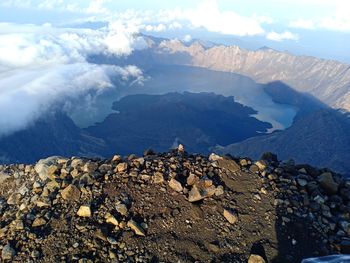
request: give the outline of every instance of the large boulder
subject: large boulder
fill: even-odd
[[[51,157],[47,157],[49,158],[39,160],[37,164],[36,164],[34,168],[38,175],[39,175],[40,179],[44,181],[48,179],[49,177],[49,170],[50,166],[56,165],[62,160],[64,160],[64,158],[57,156],[53,156]]]
[[[328,172],[327,172],[320,175],[318,180],[322,188],[329,194],[336,194],[338,191],[339,184],[335,182],[333,178],[332,173]]]

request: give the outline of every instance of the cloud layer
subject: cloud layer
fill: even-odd
[[[280,42],[286,40],[298,41],[299,38],[298,35],[293,33],[289,31],[285,31],[280,33],[278,33],[274,31],[267,33],[266,38],[269,40],[276,41]]]
[[[142,81],[142,72],[134,66],[129,66],[122,68],[117,66],[90,64],[87,59],[90,55],[98,54],[119,56],[128,55],[136,48],[143,47],[142,39],[136,37],[133,28],[128,28],[116,23],[105,29],[97,30],[54,28],[48,25],[40,27],[31,25],[21,26],[10,24],[0,24],[0,113],[0,137],[24,128],[40,116],[54,104],[85,95],[92,90],[97,94],[113,86],[111,79],[118,77],[124,79],[130,78]]]

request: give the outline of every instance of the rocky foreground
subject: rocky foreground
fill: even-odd
[[[117,155],[110,160],[53,157],[40,161],[35,165],[18,165],[0,166],[0,240],[1,262],[250,262],[297,262],[306,257],[350,252],[350,181],[326,169],[318,169],[305,165],[295,165],[292,161],[285,163],[279,162],[274,154],[266,154],[257,162],[244,158],[221,157],[213,154],[208,157],[188,154],[180,145],[178,150],[160,154],[148,150],[142,158],[131,155],[124,158]]]

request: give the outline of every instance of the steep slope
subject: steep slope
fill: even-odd
[[[254,163],[249,159],[238,159],[224,158],[215,155],[205,156],[188,154],[180,148],[169,153],[155,154],[150,152],[142,157],[131,155],[124,158],[118,155],[106,160],[54,157],[39,161],[36,165],[22,165],[0,166],[0,262],[182,262],[198,262],[299,263],[303,258],[338,253],[349,253],[349,242],[350,226],[349,217],[350,183],[337,174],[326,170],[320,170],[306,165],[300,166],[278,162],[276,156],[266,155],[266,159]]]
[[[224,147],[217,147],[216,151],[220,153],[228,153],[240,156],[251,156],[255,158],[259,157],[263,152],[270,151],[277,153],[284,160],[292,158],[301,163],[309,163],[321,167],[328,167],[350,175],[350,138],[349,134],[350,128],[350,119],[348,115],[334,110],[325,109],[313,113],[299,119],[289,128],[283,131],[248,139],[242,142]]]
[[[169,63],[189,65],[203,67],[214,70],[233,72],[248,76],[260,83],[266,83],[274,81],[282,81],[299,91],[309,93],[328,105],[337,108],[342,108],[350,110],[350,65],[335,61],[319,59],[314,57],[302,56],[296,56],[286,52],[281,52],[270,49],[261,49],[254,51],[245,50],[237,46],[215,46],[211,48],[205,48],[198,41],[189,46],[185,46],[182,42],[175,40],[169,40],[163,41],[156,47],[152,47],[153,56],[153,60],[159,63]],[[171,56],[172,60],[167,59]]]
[[[304,117],[314,112],[324,109],[329,109],[329,107],[312,96],[306,93],[297,92],[293,89],[284,83],[280,81],[273,81],[275,82],[268,83],[263,86],[264,91],[271,97],[274,102],[281,104],[289,105],[297,109],[296,115],[294,118],[294,122],[299,119]]]
[[[92,156],[98,155],[104,150],[104,144],[102,140],[94,138],[86,133],[76,126],[71,119],[64,114],[58,111],[48,113],[42,117],[30,126],[23,130],[14,133],[9,136],[0,138],[0,163],[12,163],[16,162],[29,163],[44,157],[55,155],[69,155]]]
[[[250,116],[256,113],[253,109],[244,106],[234,101],[233,97],[226,97],[210,93],[185,93],[168,93],[164,95],[133,95],[125,97],[114,104],[114,108],[118,113],[111,114],[101,123],[87,129],[88,133],[105,140],[110,150],[104,156],[110,156],[117,149],[121,154],[134,153],[142,153],[143,149],[150,147],[158,151],[166,151],[179,142],[185,143],[190,151],[207,153],[209,148],[219,144],[227,144],[243,140],[253,136],[257,136],[272,126],[268,123],[262,122]]]

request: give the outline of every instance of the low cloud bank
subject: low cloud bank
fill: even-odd
[[[141,70],[134,66],[118,67],[120,66],[93,64],[88,62],[88,56],[99,54],[107,56],[127,56],[135,49],[144,48],[146,44],[143,39],[137,36],[137,29],[128,27],[119,23],[110,24],[108,28],[98,30],[82,29],[56,28],[49,25],[38,26],[30,25],[20,25],[0,23],[0,137],[13,133],[28,126],[58,102],[64,102],[70,99],[85,95],[92,91],[97,95],[107,89],[113,87],[111,79],[120,78],[124,80],[131,79],[137,81],[143,81]]]

